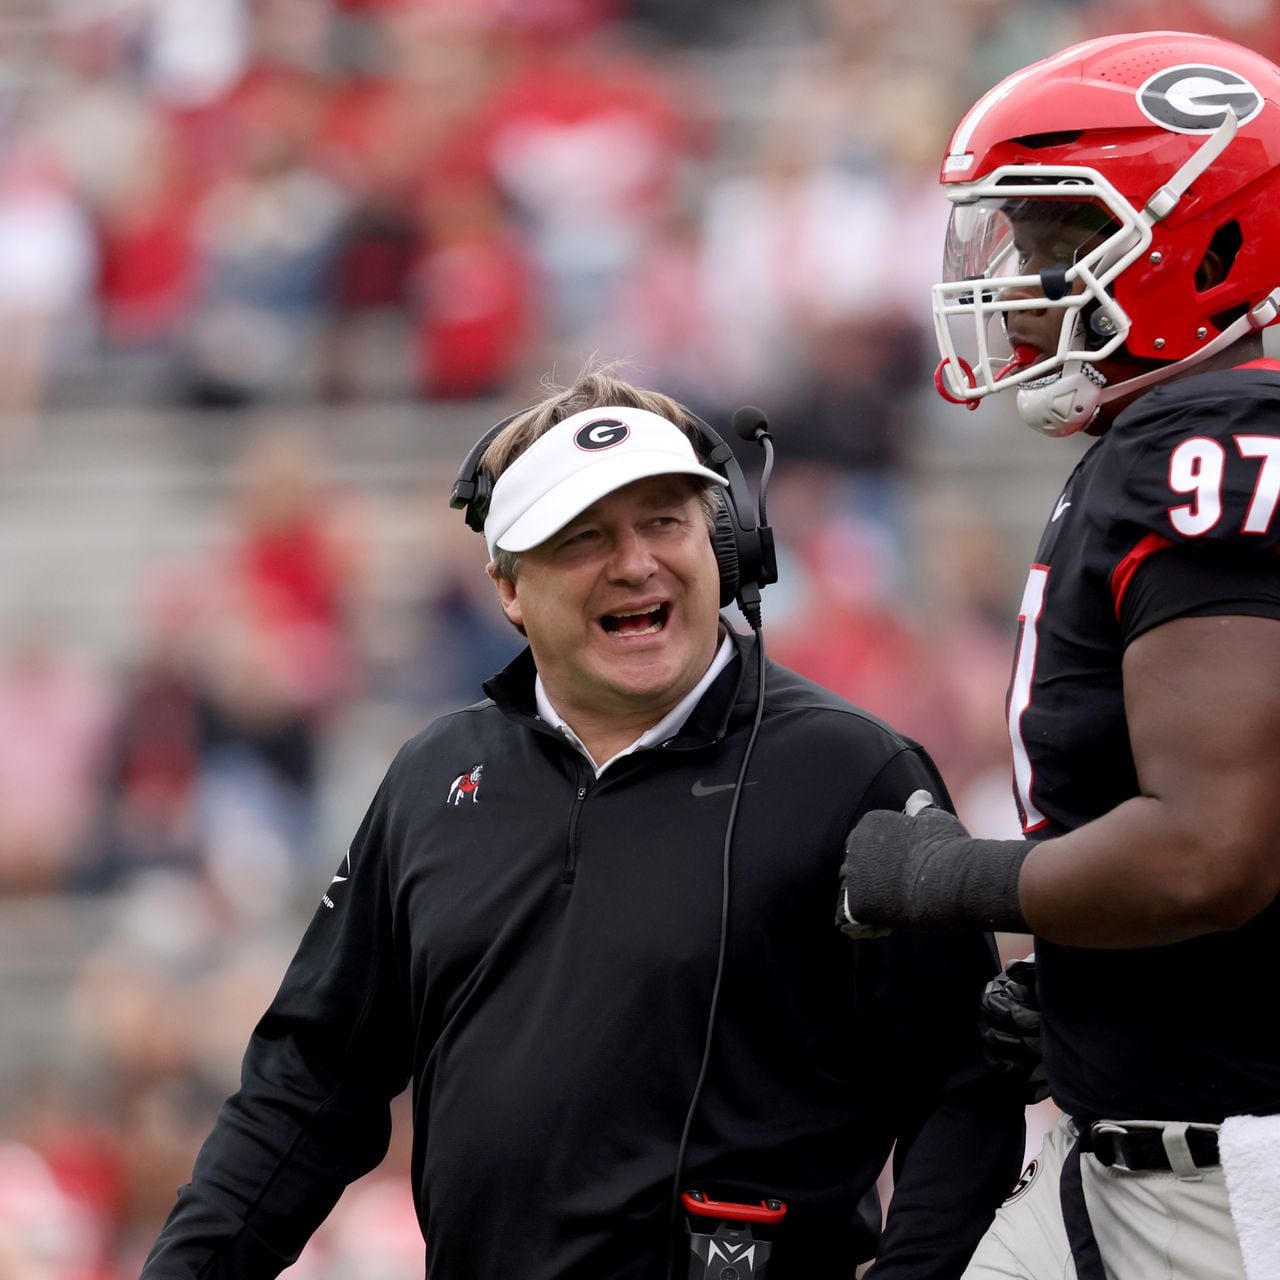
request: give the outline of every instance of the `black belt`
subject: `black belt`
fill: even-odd
[[[1120,1165],[1132,1171],[1172,1170],[1172,1166],[1164,1144],[1162,1127],[1135,1127],[1108,1121],[1090,1125],[1080,1125],[1079,1145],[1081,1150],[1092,1154],[1104,1166]],[[1185,1136],[1190,1155],[1197,1169],[1220,1165],[1217,1127],[1187,1127]]]

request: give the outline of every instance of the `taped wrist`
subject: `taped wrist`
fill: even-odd
[[[872,811],[855,827],[846,844],[845,884],[848,913],[863,925],[886,925],[927,930],[974,928],[1029,933],[1019,905],[1018,882],[1021,864],[1033,846],[1027,841],[972,838],[955,816],[934,806],[913,817],[889,811]]]
[[[1020,907],[1018,885],[1021,866],[1032,846],[1027,841],[965,838],[941,837],[921,844],[922,857],[911,891],[912,914],[928,927],[941,929],[972,927],[1009,932],[1030,932]]]

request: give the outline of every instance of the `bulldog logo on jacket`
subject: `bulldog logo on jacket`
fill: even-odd
[[[465,772],[454,779],[451,785],[446,803],[455,806],[461,804],[464,799],[469,799],[473,803],[478,802],[478,795],[484,764],[478,763],[473,766],[469,772]]]

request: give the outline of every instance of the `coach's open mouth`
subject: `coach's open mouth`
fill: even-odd
[[[641,636],[659,633],[667,623],[669,610],[667,603],[661,603],[655,606],[638,610],[603,615],[600,621],[605,632],[625,636]]]

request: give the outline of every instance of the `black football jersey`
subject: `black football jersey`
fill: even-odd
[[[1189,615],[1280,615],[1280,362],[1268,360],[1159,385],[1126,410],[1080,461],[1054,504],[1024,590],[1008,705],[1017,801],[1027,836],[1042,840],[1071,831],[1139,793],[1123,702],[1122,661],[1127,643],[1166,620]],[[1217,1121],[1227,1114],[1280,1112],[1280,908],[1275,904],[1241,929],[1156,948],[1111,951],[1036,944],[1046,1064],[1055,1100],[1073,1116]]]

